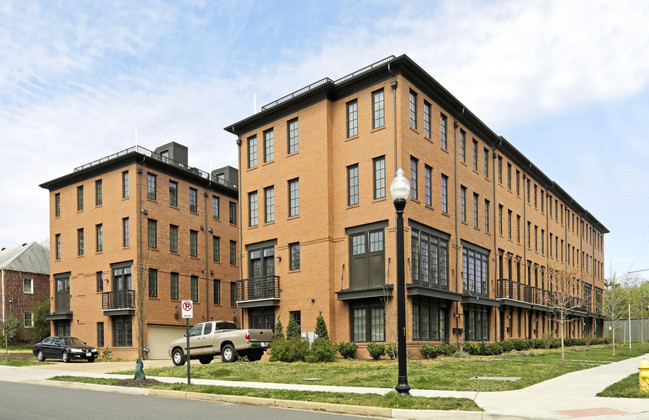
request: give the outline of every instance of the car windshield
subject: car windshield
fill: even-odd
[[[74,337],[67,337],[65,338],[61,338],[61,340],[64,344],[77,347],[82,347],[86,344],[79,339]]]

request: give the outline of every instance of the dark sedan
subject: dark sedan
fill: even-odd
[[[86,343],[75,337],[65,337],[51,336],[34,345],[33,353],[39,361],[43,361],[49,358],[60,359],[66,363],[72,360],[81,359],[85,359],[93,363],[98,356],[98,349],[87,345]]]

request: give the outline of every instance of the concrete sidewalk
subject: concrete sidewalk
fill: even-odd
[[[367,410],[366,415],[401,418],[425,418],[490,419],[502,418],[513,419],[557,419],[590,417],[600,419],[649,419],[649,399],[602,398],[594,396],[608,386],[636,372],[643,356],[567,374],[517,391],[487,392],[420,390],[413,389],[411,395],[431,397],[456,397],[472,399],[486,411],[482,413],[405,410]],[[104,363],[90,365],[85,363],[45,365],[20,368],[0,366],[0,380],[5,381],[53,384],[45,379],[58,375],[97,377],[133,378],[129,375],[111,375],[106,372],[134,369],[134,362]],[[192,384],[259,388],[385,394],[393,389],[377,388],[342,387],[300,384],[284,384],[193,379]],[[187,379],[147,376],[168,383],[184,383]],[[145,361],[145,368],[169,365],[170,361]],[[309,403],[298,402],[300,406],[293,408],[309,409]],[[320,404],[313,404],[312,409],[324,409]],[[134,393],[154,395],[141,389]],[[363,414],[355,409],[353,414]],[[123,392],[135,392],[123,388]],[[229,402],[238,402],[235,397]]]

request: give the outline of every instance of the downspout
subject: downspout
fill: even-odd
[[[208,224],[208,215],[207,200],[209,195],[207,191],[204,191],[205,227],[205,264],[206,295],[206,309],[205,322],[209,321],[209,284],[209,267],[208,263],[209,259],[208,250],[208,235],[209,231]],[[208,183],[208,189],[211,185],[211,179]],[[209,176],[211,177],[211,173]]]
[[[494,253],[495,265],[494,263],[495,270],[494,277],[497,278],[501,277],[499,274],[499,269],[502,268],[498,265],[499,257],[499,253],[497,245],[497,213],[496,209],[498,205],[497,202],[496,175],[495,171],[497,154],[494,144],[493,151],[493,156],[494,160],[493,167],[492,183],[493,187],[493,233]],[[499,329],[501,324],[500,320],[501,311],[495,311],[499,318],[495,324]],[[498,331],[499,335],[496,337],[504,337],[505,335],[502,331]],[[493,281],[493,286],[495,289],[497,281]],[[493,296],[496,297],[496,291],[494,290]]]
[[[523,236],[524,240],[523,245],[523,259],[524,265],[523,274],[524,284],[529,284],[530,279],[527,276],[529,268],[527,257],[526,257],[528,242],[529,239],[527,234],[528,230],[528,226],[526,217],[527,197],[527,193],[526,195],[529,180],[527,175],[524,171],[523,174]],[[521,309],[519,309],[519,322],[521,318],[520,313]],[[528,322],[523,325],[529,325]],[[521,329],[519,325],[519,332]],[[529,312],[527,315],[529,316]]]
[[[396,95],[396,91],[398,84],[396,80],[396,75],[392,72],[390,66],[390,62],[387,65],[387,70],[393,75],[393,79],[390,85],[393,91],[393,110],[394,132],[394,169],[395,175],[398,168],[397,165],[398,158],[397,155],[397,118]]]
[[[2,276],[1,274],[2,280],[2,321],[5,322],[5,275],[5,269],[2,269]]]
[[[237,197],[238,215],[239,219],[238,222],[239,238],[238,245],[241,251],[239,257],[239,271],[240,279],[243,279],[243,255],[242,232],[242,221],[241,198],[241,192],[242,184],[241,186],[242,174],[241,153],[241,149],[242,141],[239,135],[236,142],[238,147],[238,168],[239,166],[238,175]],[[244,311],[242,308],[241,313],[241,328],[245,327],[244,326]]]
[[[138,268],[138,287],[144,287],[144,280],[142,277],[142,263],[143,265],[142,246],[141,241],[143,240],[142,227],[142,208],[141,185],[142,170],[139,166],[145,162],[146,157],[143,157],[141,162],[136,166],[137,170],[136,186],[137,192],[138,207],[137,212],[138,216],[136,220],[138,236],[137,244],[138,262],[137,266]],[[138,358],[143,360],[143,350],[144,332],[139,330],[138,337],[141,338],[138,343]],[[138,323],[138,329],[142,328],[144,324],[144,320]],[[142,300],[145,295],[141,292]],[[140,290],[138,290],[138,295],[140,295]],[[143,313],[138,314],[143,317]]]
[[[459,124],[456,116],[454,119],[454,196],[455,218],[455,267],[456,265],[455,274],[455,290],[459,291],[458,277],[460,272],[459,267],[459,238],[458,215],[458,187],[457,146],[457,131]],[[457,347],[459,351],[461,349],[460,344],[459,321],[460,313],[459,311],[461,304],[456,302],[456,325]],[[463,108],[460,115],[464,114],[464,108]]]

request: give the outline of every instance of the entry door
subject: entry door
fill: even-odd
[[[249,274],[250,278],[248,286],[248,299],[255,299],[273,297],[274,279],[275,272],[274,255],[274,246],[256,250],[250,252]]]
[[[500,313],[500,341],[504,341],[505,339],[505,312],[501,310],[499,313]]]
[[[70,312],[70,288],[69,277],[61,277],[56,279],[56,288],[55,307],[56,313],[66,313]]]

